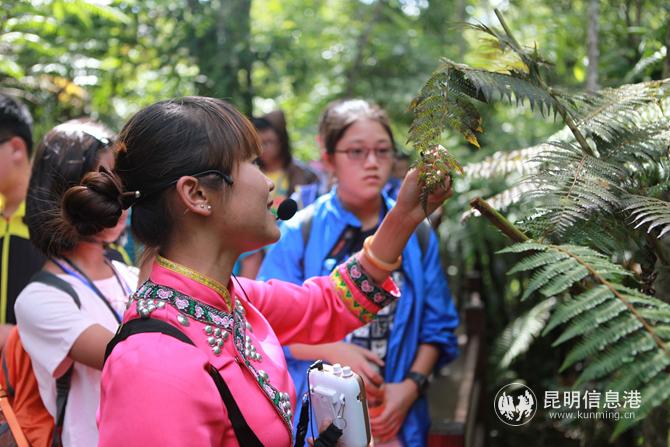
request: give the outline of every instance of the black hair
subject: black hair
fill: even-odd
[[[369,119],[379,122],[389,135],[393,149],[396,150],[395,142],[388,117],[385,111],[375,104],[369,101],[361,99],[346,99],[342,100],[337,100],[329,103],[322,115],[319,124],[319,134],[328,154],[334,154],[337,144],[344,135],[348,128],[356,122],[362,119]]]
[[[286,125],[285,114],[280,110],[275,110],[260,117],[252,118],[252,122],[257,132],[269,130],[274,131],[277,136],[279,144],[279,158],[281,159],[282,165],[285,169],[293,160],[292,151],[289,137]]]
[[[62,206],[65,192],[70,188],[80,183],[85,174],[96,169],[102,152],[111,150],[114,143],[112,132],[102,125],[83,119],[69,121],[56,127],[47,133],[38,146],[34,158],[26,202],[26,213],[25,220],[30,232],[31,241],[47,256],[57,257],[74,248],[83,239],[100,231],[100,227],[90,228],[71,221]]]
[[[7,95],[0,94],[0,142],[15,136],[21,137],[25,142],[28,152],[28,157],[32,156],[33,142],[32,131],[33,125],[33,121],[27,107],[19,101]]]
[[[185,97],[158,102],[139,111],[126,124],[120,133],[117,148],[116,166],[113,173],[90,173],[83,180],[80,187],[72,188],[66,197],[67,209],[85,208],[85,212],[71,213],[70,218],[82,225],[106,221],[105,227],[111,227],[114,216],[118,216],[124,208],[133,205],[131,228],[135,237],[149,248],[159,248],[169,241],[175,221],[167,199],[167,193],[180,177],[215,171],[229,176],[238,162],[257,156],[260,150],[257,136],[251,123],[232,106],[223,100],[205,97]],[[221,187],[224,176],[208,176],[202,178],[203,183],[212,187]]]

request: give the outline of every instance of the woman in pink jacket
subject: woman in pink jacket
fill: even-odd
[[[226,102],[212,98],[190,97],[156,103],[134,115],[121,132],[115,171],[89,174],[80,186],[70,189],[65,198],[72,221],[103,227],[114,224],[123,209],[133,205],[132,230],[139,241],[158,252],[147,281],[135,293],[123,318],[124,324],[103,370],[98,420],[101,446],[288,446],[292,444],[292,416],[297,401],[280,344],[319,343],[341,339],[348,332],[370,320],[378,310],[398,296],[397,288],[387,274],[398,265],[403,247],[424,216],[419,200],[418,173],[409,174],[396,205],[360,254],[354,255],[327,277],[310,278],[301,286],[281,282],[231,281],[231,268],[240,254],[277,241],[280,234],[269,205],[273,184],[256,166],[260,146],[251,124]],[[144,319],[166,323],[187,337],[180,339],[163,331],[133,333],[133,326]],[[450,193],[447,185],[430,197],[429,211],[438,207]]]

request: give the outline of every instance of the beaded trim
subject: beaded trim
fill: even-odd
[[[251,337],[247,336],[246,330],[254,331],[245,318],[246,311],[240,302],[236,299],[232,314],[217,309],[169,287],[156,284],[148,280],[133,294],[133,299],[137,300],[139,305],[140,300],[155,300],[160,303],[166,302],[175,308],[180,314],[197,321],[219,327],[233,335],[235,349],[241,358],[245,366],[253,375],[261,389],[271,402],[287,427],[291,437],[291,446],[293,443],[292,410],[288,393],[280,391],[270,384],[270,376],[264,371],[256,368],[250,361],[260,361],[263,357],[257,353],[251,342]]]
[[[217,281],[207,277],[187,267],[167,259],[159,255],[156,258],[156,262],[162,267],[187,277],[199,283],[212,289],[223,297],[228,309],[232,309],[232,302],[229,291],[224,285]]]
[[[288,428],[291,438],[291,446],[293,443],[293,436],[292,413],[290,399],[288,393],[280,391],[270,384],[270,376],[264,371],[256,368],[250,361],[246,353],[249,341],[246,334],[247,329],[252,330],[245,320],[244,315],[244,309],[236,299],[235,313],[234,338],[234,342],[236,349],[242,358],[247,369],[254,375],[259,386],[269,399]]]
[[[374,319],[375,315],[364,308],[355,300],[338,267],[331,274],[330,276],[341,299],[349,310],[351,312],[362,322],[367,324]]]
[[[381,308],[385,307],[398,298],[398,297],[380,287],[370,278],[362,267],[356,256],[351,256],[345,265],[345,268],[349,276],[356,286],[375,307]]]
[[[345,265],[344,269],[356,287],[372,305],[376,310],[384,307],[394,301],[397,297],[376,285],[366,274],[356,257],[352,255]],[[332,271],[330,276],[340,297],[350,311],[363,323],[368,323],[375,317],[375,313],[368,310],[361,303],[356,300],[339,267]]]
[[[198,301],[169,287],[158,285],[148,279],[134,294],[135,299],[158,300],[167,302],[173,306],[182,314],[206,324],[211,324],[223,328],[232,333],[233,315],[217,309],[204,303]]]

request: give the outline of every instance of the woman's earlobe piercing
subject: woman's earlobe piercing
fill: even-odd
[[[199,207],[202,209],[205,209],[205,204],[201,203],[200,205],[199,203]]]
[[[212,206],[208,204],[206,208],[207,208],[207,209],[209,212],[212,208]]]

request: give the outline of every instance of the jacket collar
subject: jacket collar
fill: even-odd
[[[362,225],[359,219],[350,211],[345,208],[342,203],[337,194],[337,185],[335,185],[328,194],[324,196],[326,210],[338,221],[348,225],[360,228]],[[388,197],[384,191],[382,191],[382,207],[378,222],[380,224],[386,213],[394,206],[394,201]]]

